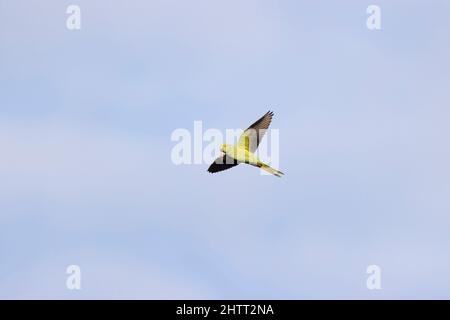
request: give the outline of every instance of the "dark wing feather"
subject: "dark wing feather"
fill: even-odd
[[[238,144],[244,146],[248,151],[255,152],[260,143],[263,138],[266,131],[270,125],[272,118],[274,114],[272,111],[268,111],[268,112],[244,131],[239,140]]]
[[[208,172],[213,173],[218,172],[229,169],[239,164],[238,163],[237,161],[225,155],[219,157],[212,163],[208,169]]]
[[[274,114],[272,111],[268,111],[267,113],[254,123],[248,128],[246,129],[254,129],[256,130],[265,129],[267,130],[271,122],[272,118]]]

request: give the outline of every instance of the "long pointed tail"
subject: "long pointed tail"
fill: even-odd
[[[263,163],[261,163],[257,166],[264,170],[278,177],[282,177],[283,174],[284,176],[284,173],[269,166]]]

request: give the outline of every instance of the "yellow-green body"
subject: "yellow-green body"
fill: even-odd
[[[281,177],[282,172],[272,168],[268,165],[259,160],[256,155],[248,150],[246,146],[239,143],[235,145],[222,144],[220,150],[229,157],[239,162],[240,163],[244,163],[252,165],[260,168],[276,176]]]
[[[237,145],[231,145],[223,144],[220,150],[230,157],[242,163],[246,163],[257,166],[258,164],[262,164],[262,162],[252,153],[244,148],[241,147]]]

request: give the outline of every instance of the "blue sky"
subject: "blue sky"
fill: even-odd
[[[306,299],[450,298],[450,232],[450,151],[448,146],[450,106],[449,1],[270,1],[260,0],[236,1],[105,1],[0,0],[0,298],[88,299],[109,298],[263,298]],[[222,174],[211,175],[206,172],[208,165],[173,165],[170,158],[172,130],[179,128],[192,129],[194,120],[202,120],[204,128],[238,128],[247,126],[270,108],[276,113],[272,126],[280,131],[280,169],[287,174],[282,179],[260,175],[257,169],[241,166]],[[78,264],[82,271],[82,291],[72,291],[65,288],[67,265]],[[82,30],[70,32],[66,27],[66,7],[72,3],[81,6]],[[366,27],[366,7],[372,3],[381,6],[382,30],[370,32]],[[366,268],[373,263],[382,267],[382,290],[366,289]]]

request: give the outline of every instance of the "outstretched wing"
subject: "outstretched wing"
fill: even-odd
[[[223,156],[220,156],[212,163],[208,169],[208,172],[213,173],[221,171],[226,170],[235,166],[239,163],[234,159],[226,155],[221,155]]]
[[[255,152],[258,146],[270,124],[272,120],[274,114],[272,111],[268,111],[267,113],[254,123],[247,129],[244,132],[240,137],[238,142],[238,146],[243,147],[247,150],[251,152]]]

